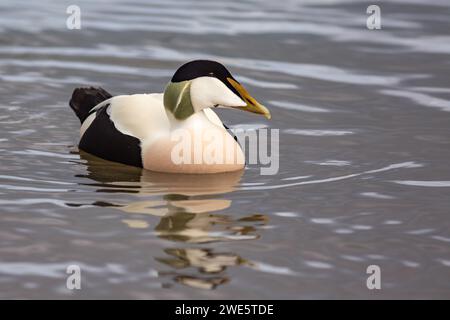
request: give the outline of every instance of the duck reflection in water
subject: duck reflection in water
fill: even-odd
[[[82,184],[95,186],[97,192],[109,192],[132,193],[145,199],[126,203],[112,203],[98,202],[90,205],[113,207],[131,215],[121,220],[130,228],[147,229],[152,225],[152,218],[144,219],[146,214],[160,219],[155,224],[154,231],[158,237],[175,242],[202,244],[220,241],[254,240],[259,238],[258,228],[266,224],[268,220],[266,216],[261,214],[239,215],[216,213],[229,208],[233,201],[225,196],[234,191],[242,176],[242,171],[218,174],[196,175],[157,173],[104,160],[80,151],[80,157],[87,166],[87,174],[77,176],[95,181]],[[165,248],[163,252],[170,257],[155,257],[157,261],[171,267],[174,271],[160,273],[160,275],[171,276],[178,283],[197,288],[212,289],[229,281],[225,273],[227,268],[249,263],[237,254],[226,252],[216,252],[211,248],[196,248]],[[188,271],[192,269],[197,270],[193,273],[180,274],[181,269]]]

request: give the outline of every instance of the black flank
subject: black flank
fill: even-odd
[[[141,152],[140,141],[138,138],[124,134],[117,130],[107,113],[108,104],[97,110],[95,119],[88,129],[86,131],[80,141],[79,148],[84,151],[104,159],[137,167],[143,167]]]

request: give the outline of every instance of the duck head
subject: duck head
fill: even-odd
[[[164,106],[177,120],[184,120],[193,114],[206,108],[219,107],[238,109],[258,114],[264,115],[267,119],[271,118],[269,110],[254,99],[247,91],[231,74],[223,65],[217,62],[208,60],[195,60],[182,65],[175,73],[165,90],[164,95]]]

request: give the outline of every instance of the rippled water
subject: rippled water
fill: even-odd
[[[393,1],[381,3],[383,29],[371,31],[365,28],[367,2],[333,1],[173,1],[95,2],[75,1],[81,7],[82,30],[66,29],[66,3],[49,1],[22,3],[4,0],[0,4],[0,298],[450,298],[450,85],[450,3],[446,1]],[[280,172],[273,176],[261,176],[257,167],[249,167],[245,172],[204,177],[177,176],[158,174],[100,160],[77,151],[79,122],[67,105],[74,86],[97,84],[115,94],[161,91],[178,65],[195,58],[210,58],[223,62],[272,112],[272,121],[234,111],[221,111],[222,120],[235,128],[280,128]],[[82,290],[66,290],[66,266],[77,263],[82,269]],[[367,265],[379,265],[382,273],[382,290],[370,292],[366,287]]]

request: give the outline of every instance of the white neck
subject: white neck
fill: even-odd
[[[218,126],[222,128],[224,127],[220,119],[210,108],[207,108],[193,114],[186,119],[182,120],[176,119],[170,111],[166,112],[168,117],[170,126],[170,130],[174,130],[180,128],[202,128],[214,126]]]

